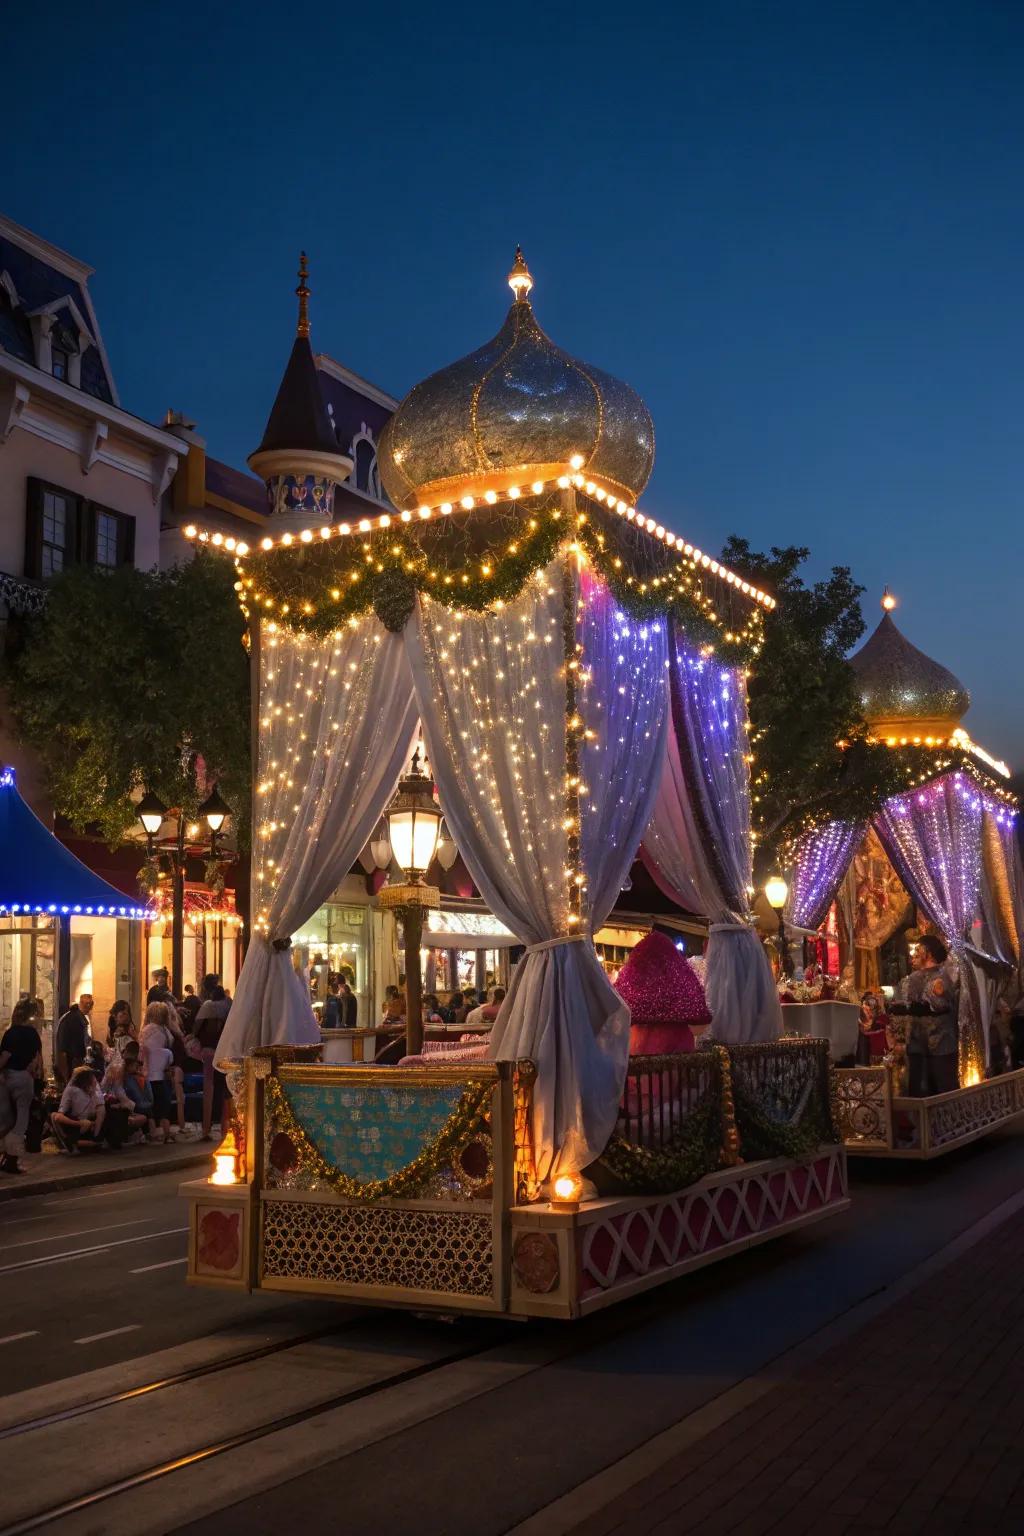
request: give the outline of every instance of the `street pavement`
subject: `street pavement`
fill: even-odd
[[[871,1530],[873,1514],[896,1521],[895,1496],[927,1498],[921,1463],[936,1434],[933,1398],[968,1393],[976,1367],[993,1407],[957,1418],[958,1449],[969,1455],[980,1433],[989,1454],[983,1486],[1009,1490],[984,1525],[994,1532],[1024,1531],[1024,1513],[1010,1504],[1024,1465],[1007,1412],[1020,1364],[996,1340],[1011,1329],[1024,1226],[1024,1133],[1010,1130],[929,1165],[852,1164],[854,1206],[846,1213],[572,1325],[443,1324],[307,1301],[273,1301],[183,1287],[184,1211],[165,1176],[0,1209],[0,1285],[7,1321],[0,1331],[0,1366],[6,1390],[36,1388],[9,1402],[8,1425],[109,1389],[121,1361],[126,1381],[146,1380],[205,1351],[333,1327],[346,1332],[21,1438],[28,1471],[45,1475],[68,1435],[106,1448],[101,1466],[76,1470],[72,1494],[221,1438],[290,1415],[298,1421],[96,1506],[53,1522],[63,1532],[275,1533],[296,1526],[357,1536],[415,1529],[419,1536],[558,1536],[569,1531],[624,1536],[705,1528],[685,1515],[691,1502],[714,1531]],[[977,1487],[946,1487],[926,1526],[977,1529]],[[897,1480],[903,1444],[918,1480],[908,1489]],[[955,1375],[944,1379],[941,1360],[955,1349]],[[939,1276],[918,1270],[949,1260]]]

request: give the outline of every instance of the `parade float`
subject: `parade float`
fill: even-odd
[[[745,670],[756,661],[764,613],[774,601],[636,505],[653,465],[653,426],[641,399],[623,383],[559,350],[539,328],[530,302],[531,276],[517,252],[508,317],[493,342],[415,387],[386,427],[378,459],[392,510],[340,521],[332,501],[346,467],[319,404],[303,280],[298,338],[254,467],[267,478],[272,514],[255,549],[191,528],[188,536],[233,555],[252,646],[256,730],[252,938],[221,1045],[239,1112],[210,1178],[183,1186],[192,1211],[188,1278],[198,1284],[324,1295],[441,1311],[570,1318],[845,1208],[845,1156],[835,1129],[827,1043],[783,1039],[775,983],[750,919],[751,860]],[[408,1039],[386,1053],[398,1065],[326,1063],[306,984],[291,962],[290,940],[359,856],[385,813],[400,873],[379,894],[406,929]],[[630,1057],[630,1007],[611,984],[592,943],[622,888],[642,838],[645,862],[681,909],[710,920],[705,976],[709,1024],[698,1047]],[[437,892],[427,884],[441,813],[479,892],[522,949],[485,1047],[423,1041],[415,956]]]
[[[871,736],[898,755],[906,789],[886,801],[868,824],[837,822],[808,830],[795,847],[787,918],[805,933],[819,929],[836,903],[844,917],[848,959],[844,989],[856,999],[865,991],[899,995],[909,933],[934,932],[950,951],[958,976],[958,1088],[926,1097],[908,1097],[906,1075],[906,1021],[893,1017],[885,1059],[869,1066],[840,1067],[837,1074],[839,1116],[845,1145],[850,1153],[877,1157],[932,1158],[984,1136],[1024,1112],[1024,1070],[1006,1070],[1005,1040],[995,1024],[998,1003],[1012,1004],[1021,995],[1024,882],[1016,830],[1016,803],[1008,788],[1009,769],[971,739],[961,722],[971,700],[955,676],[905,639],[891,615],[896,601],[886,592],[881,623],[851,660]]]

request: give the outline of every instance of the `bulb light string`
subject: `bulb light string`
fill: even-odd
[[[646,533],[654,541],[679,552],[692,569],[708,572],[767,610],[777,607],[776,598],[750,583],[692,543],[666,529],[662,523],[620,498],[607,484],[581,474],[582,456],[577,454],[557,477],[531,481],[528,485],[511,484],[501,492],[490,490],[481,495],[467,494],[456,500],[418,506],[418,510],[378,514],[351,522],[345,521],[262,537],[260,547],[262,553],[378,532],[385,532],[397,526],[407,526],[499,504],[511,504],[552,491],[574,489]],[[189,524],[183,530],[185,537],[245,557],[251,549],[246,542]]]
[[[760,653],[766,609],[742,594],[742,584],[726,582],[722,566],[713,571],[691,557],[680,560],[662,548],[652,553],[627,521],[611,523],[600,507],[571,491],[522,500],[518,505],[484,510],[487,515],[412,533],[393,518],[387,530],[372,531],[351,542],[294,542],[285,549],[244,559],[235,548],[236,587],[246,616],[325,636],[350,618],[374,610],[387,628],[398,632],[408,619],[417,591],[459,610],[490,612],[515,599],[530,577],[550,564],[561,546],[579,543],[623,610],[637,620],[671,613],[692,644],[718,651],[732,663],[744,664]]]

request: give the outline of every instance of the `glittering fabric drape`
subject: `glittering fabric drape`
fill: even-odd
[[[606,979],[588,934],[603,922],[625,878],[650,807],[663,756],[666,719],[664,687],[665,639],[662,625],[635,626],[623,620],[603,585],[565,553],[531,579],[517,599],[489,615],[458,614],[422,598],[405,633],[432,768],[446,817],[473,880],[494,912],[529,949],[514,971],[509,993],[492,1032],[491,1053],[496,1059],[531,1058],[538,1067],[534,1096],[534,1138],[541,1178],[584,1166],[602,1151],[615,1125],[628,1056],[629,1012]],[[575,690],[575,707],[570,712],[568,682]]]
[[[789,896],[785,916],[793,926],[815,931],[824,920],[850,867],[865,830],[862,822],[835,821],[823,828],[809,833],[799,841],[793,857]]]
[[[651,820],[643,835],[644,862],[670,898],[712,920],[706,962],[706,997],[713,1019],[709,1035],[727,1044],[778,1038],[782,1028],[781,1008],[767,957],[749,918],[752,865],[746,698],[743,676],[717,662],[687,651],[670,629],[669,689],[672,725],[666,752],[666,762]]]
[[[413,737],[417,713],[403,642],[369,617],[323,640],[291,631],[263,634],[260,655],[258,764],[254,806],[253,905],[254,929],[218,1051],[221,1059],[244,1055],[261,1044],[319,1042],[320,1036],[305,983],[295,971],[285,941],[308,921],[354,864],[392,794]]]
[[[959,962],[961,982],[960,1011],[960,1062],[962,1083],[987,1057],[988,1012],[985,1002],[987,982],[966,949],[979,903],[982,868],[983,798],[967,775],[959,772],[943,777],[918,790],[889,799],[876,814],[873,823],[890,860],[913,899],[936,926]]]

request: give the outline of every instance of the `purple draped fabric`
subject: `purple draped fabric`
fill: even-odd
[[[875,829],[899,877],[914,900],[938,928],[951,948],[966,943],[978,906],[982,866],[982,823],[985,801],[969,777],[959,772],[942,777],[923,787],[887,800],[874,819]]]
[[[644,861],[662,888],[682,904],[712,919],[706,961],[706,996],[713,1019],[710,1034],[725,1044],[778,1038],[782,1028],[781,1009],[770,966],[756,931],[751,927],[749,905],[752,870],[746,695],[742,676],[719,661],[689,652],[670,628],[670,689],[672,724],[665,767],[643,848]]]
[[[834,821],[824,828],[809,833],[800,839],[794,855],[789,899],[786,910],[786,920],[796,927],[814,931],[823,922],[849,868],[865,829],[862,822]]]

